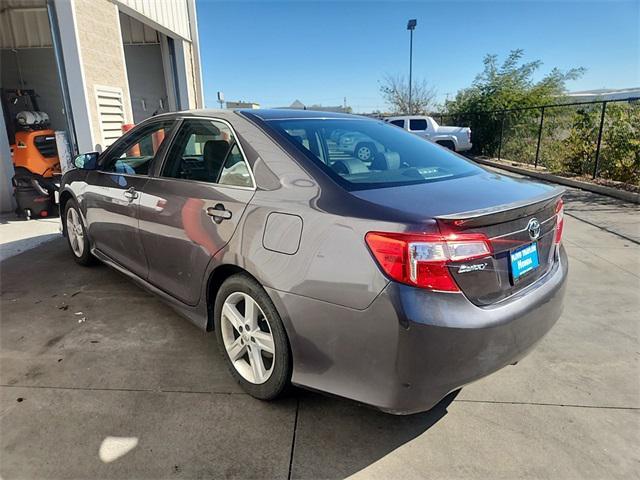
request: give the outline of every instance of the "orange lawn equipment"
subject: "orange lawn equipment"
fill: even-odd
[[[15,144],[11,145],[12,159],[15,169],[23,168],[36,175],[48,178],[61,173],[60,163],[57,151],[55,131],[48,129],[47,130],[25,131],[17,131],[15,134]]]

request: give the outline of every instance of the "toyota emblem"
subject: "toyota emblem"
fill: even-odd
[[[527,230],[531,240],[536,240],[540,236],[541,228],[540,222],[535,218],[533,218],[528,222],[527,229]]]

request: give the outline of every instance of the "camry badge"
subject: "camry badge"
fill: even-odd
[[[466,264],[460,265],[458,271],[459,274],[464,273],[475,271],[481,271],[485,269],[487,265],[487,263],[481,263],[479,264],[471,264],[473,265]]]
[[[539,221],[535,218],[531,218],[527,226],[527,230],[531,240],[536,240],[539,238],[541,230],[541,226]]]

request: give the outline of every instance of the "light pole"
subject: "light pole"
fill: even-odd
[[[410,19],[407,24],[407,28],[410,32],[410,50],[409,73],[409,114],[412,114],[412,54],[413,32],[417,25],[417,19]]]

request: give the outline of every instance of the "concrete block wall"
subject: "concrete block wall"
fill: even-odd
[[[194,64],[194,55],[192,42],[183,42],[184,53],[188,92],[188,108],[190,109],[203,108],[203,106],[197,104],[196,86],[198,82],[195,71]]]
[[[83,69],[85,84],[85,93],[90,115],[92,136],[94,146],[102,143],[95,89],[95,85],[102,86],[120,88],[123,94],[125,117],[125,123],[131,123],[133,119],[123,46],[120,29],[120,20],[117,6],[108,0],[74,0],[76,23],[78,27],[78,42]]]

